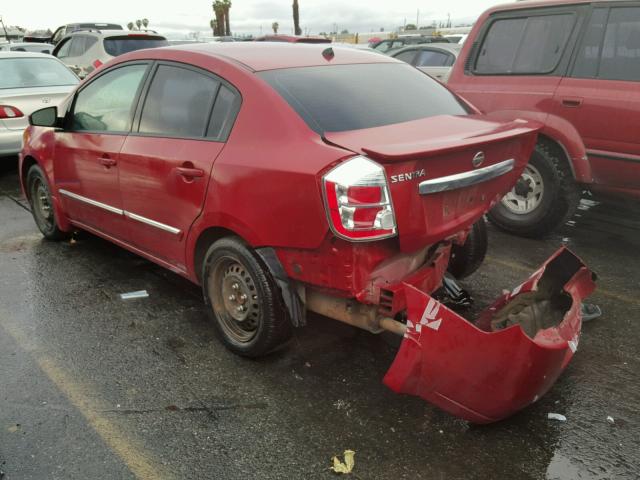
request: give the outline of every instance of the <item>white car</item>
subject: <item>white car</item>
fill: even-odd
[[[152,32],[128,32],[116,30],[105,31],[95,30],[79,30],[63,38],[56,46],[52,54],[61,60],[81,78],[83,78],[94,70],[115,57],[132,51],[165,46],[169,46],[167,39]]]
[[[78,77],[56,58],[46,54],[25,52],[10,52],[0,51],[0,157],[16,155],[21,151],[23,130],[28,126],[28,116],[36,110],[49,106],[57,106],[63,101],[79,82]]]
[[[412,65],[443,83],[447,82],[453,66],[459,54],[462,47],[458,44],[448,43],[433,43],[408,46],[392,53],[391,56]]]
[[[29,42],[20,42],[16,43],[6,43],[0,44],[0,51],[34,52],[50,54],[54,48],[52,44],[47,43]]]

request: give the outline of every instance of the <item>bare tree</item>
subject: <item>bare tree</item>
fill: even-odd
[[[300,27],[299,18],[299,5],[298,0],[293,0],[293,4],[292,7],[293,11],[294,31],[296,36],[302,35],[302,31]]]

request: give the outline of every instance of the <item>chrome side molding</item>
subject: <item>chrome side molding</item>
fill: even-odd
[[[463,188],[487,181],[503,175],[513,170],[515,163],[515,159],[509,159],[499,163],[474,170],[448,176],[425,180],[419,184],[419,194],[426,195]]]
[[[117,208],[97,201],[77,194],[63,189],[58,189],[60,194],[81,202],[107,211],[119,215],[123,215],[128,218],[176,235],[180,235],[182,230],[147,218],[128,211],[122,210]]]

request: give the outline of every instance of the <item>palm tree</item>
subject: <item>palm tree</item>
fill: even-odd
[[[272,28],[274,32],[275,35],[277,35],[279,26],[279,23],[277,22],[273,22],[272,24]]]
[[[224,18],[224,3],[220,0],[215,0],[212,5],[216,19],[216,23],[217,27],[216,31],[217,35],[215,36],[224,36],[225,27]]]
[[[140,30],[142,25],[142,21],[139,19],[135,22],[138,30]]]
[[[229,11],[233,3],[229,0],[222,0],[224,10],[225,28],[225,36],[231,36],[230,24]]]
[[[143,25],[146,30],[149,24],[149,20],[147,18],[143,18],[142,21],[142,25]]]
[[[216,21],[213,19],[211,19],[209,24],[211,29],[212,29],[213,35],[214,36],[216,36],[217,31],[216,26]]]
[[[129,22],[127,25],[128,30],[133,30],[134,28],[134,24],[133,22]]]
[[[300,27],[299,20],[299,7],[298,0],[293,0],[293,6],[292,4],[293,11],[293,15],[294,27],[295,35],[298,36],[302,34],[302,31]]]

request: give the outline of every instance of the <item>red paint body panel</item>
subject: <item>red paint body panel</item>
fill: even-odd
[[[481,316],[477,324],[485,325],[484,329],[475,326],[426,294],[410,286],[406,286],[405,290],[408,307],[408,329],[394,362],[384,378],[384,383],[396,392],[419,396],[452,414],[475,423],[491,423],[507,417],[536,401],[547,392],[565,368],[577,348],[581,325],[580,306],[582,300],[595,289],[591,273],[582,263],[563,288],[572,297],[572,306],[558,326],[539,331],[534,338],[528,337],[518,324],[492,333],[486,326],[492,314],[517,295],[535,289],[546,268],[562,255],[571,253],[562,248],[526,281],[512,292],[504,295]]]
[[[494,7],[483,13],[474,26],[452,70],[448,83],[451,89],[472,103],[491,118],[520,118],[538,121],[544,125],[539,133],[557,142],[565,152],[577,181],[598,192],[640,197],[640,141],[636,132],[640,116],[640,89],[637,82],[605,80],[596,78],[571,78],[570,64],[567,71],[552,75],[475,75],[467,71],[469,57],[483,30],[494,14],[517,11],[530,12],[542,7],[552,12],[552,7],[582,6],[592,2],[576,0],[551,0],[543,2],[518,2]],[[564,56],[570,57],[574,49],[579,48],[579,42],[569,42]],[[583,23],[577,22],[578,32],[588,24],[588,14]],[[606,1],[599,6],[608,6]]]

